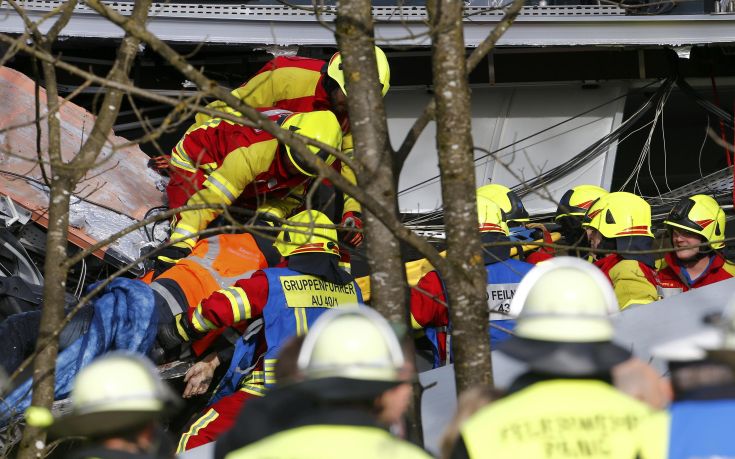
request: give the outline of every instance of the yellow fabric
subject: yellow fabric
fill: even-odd
[[[406,274],[409,287],[415,287],[422,277],[435,269],[431,263],[426,258],[405,263]],[[360,288],[365,302],[369,302],[371,294],[369,276],[364,276],[355,279]],[[537,249],[538,245],[528,244],[522,246],[523,252]],[[561,234],[557,232],[551,233],[552,241],[555,242],[561,238]],[[517,247],[511,247],[511,257],[517,258]],[[439,256],[446,257],[446,251],[439,252]],[[542,239],[537,242],[543,242]]]
[[[343,214],[349,212],[361,212],[361,206],[359,202],[348,194],[344,194]],[[341,174],[343,178],[353,185],[356,185],[357,183],[356,177],[354,172],[349,166],[342,162],[341,169]]]
[[[283,198],[270,198],[257,208],[257,213],[267,214],[281,219],[285,219],[290,215],[301,205],[301,200],[295,196],[304,196],[304,185],[300,185],[292,189],[292,196],[288,196]]]
[[[251,107],[262,108],[274,106],[277,101],[286,99],[299,98],[312,93],[322,74],[311,70],[293,67],[284,67],[269,71],[263,72],[250,79],[247,83],[231,92],[235,96]],[[223,102],[218,100],[207,105],[207,108],[219,110],[229,113],[238,113]],[[190,130],[206,122],[212,116],[202,113],[198,113],[195,118],[195,123]]]
[[[417,447],[407,442],[394,438],[385,430],[375,427],[327,425],[314,425],[291,429],[269,436],[261,440],[227,454],[225,459],[277,459],[281,458],[320,459],[343,459],[346,455],[352,459],[400,458],[403,459],[429,459],[429,455]]]
[[[621,310],[633,304],[647,304],[659,299],[656,286],[649,281],[644,274],[637,260],[622,260],[615,265],[608,273],[613,285]]]
[[[643,447],[641,455],[643,459],[656,458],[665,458],[669,457],[669,440],[671,420],[669,411],[658,411],[648,418],[642,424],[642,436],[651,440],[643,443]]]
[[[322,308],[326,307],[331,308],[339,307],[341,305],[354,304],[356,301],[356,292],[354,284],[350,283],[343,285],[334,284],[320,279],[310,275],[303,275],[299,276],[282,277],[280,281],[285,297],[287,307],[302,309],[312,307]]]
[[[651,416],[651,412],[647,406],[623,394],[604,382],[592,380],[553,380],[534,384],[523,390],[492,403],[479,411],[462,426],[461,433],[470,458],[576,458],[595,459],[600,458],[633,459],[639,456],[643,443],[655,439],[643,437],[640,424]],[[659,459],[664,457],[652,455],[642,459]]]
[[[735,263],[734,263],[727,261],[723,264],[723,267],[721,268],[731,275],[735,277]]]
[[[221,204],[228,205],[242,193],[246,186],[254,180],[256,176],[268,170],[275,157],[278,143],[276,139],[255,143],[246,148],[242,147],[228,153],[221,166],[214,171],[204,183],[204,187],[196,193],[187,201],[187,205],[206,204]],[[195,233],[203,230],[223,211],[219,208],[206,208],[208,209],[190,210],[182,212],[171,237],[172,241],[186,238],[176,232],[180,228],[186,228]],[[197,235],[186,237],[192,241],[197,241]],[[227,190],[223,190],[219,185],[224,186]],[[228,190],[231,196],[225,196]]]

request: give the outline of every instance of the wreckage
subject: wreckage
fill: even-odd
[[[476,174],[477,183],[495,182],[512,186],[522,197],[534,220],[547,221],[563,191],[576,184],[593,183],[609,189],[631,189],[647,198],[659,222],[678,198],[702,192],[714,195],[732,222],[733,170],[728,149],[716,144],[706,131],[711,125],[717,134],[730,139],[734,122],[730,102],[735,99],[732,44],[735,40],[735,17],[729,10],[731,2],[702,1],[676,5],[663,2],[660,10],[638,17],[618,5],[530,5],[472,78]],[[0,96],[7,108],[0,119],[0,218],[4,224],[0,232],[0,317],[39,307],[48,192],[37,158],[35,112],[37,102],[43,116],[45,91],[35,101],[35,83],[17,70],[3,68],[0,72]],[[224,2],[215,4],[159,3],[150,30],[185,52],[197,50],[195,58],[225,85],[236,86],[274,54],[330,55],[335,45],[332,32],[320,27],[312,14],[279,5]],[[162,209],[164,178],[146,166],[150,156],[160,153],[148,145],[128,145],[126,138],[112,136],[102,155],[104,159],[74,193],[69,240],[74,250],[83,249]],[[430,96],[431,86],[425,70],[429,57],[428,42],[422,34],[426,10],[419,3],[396,15],[395,4],[375,7],[377,43],[387,48],[395,79],[385,102],[393,141],[402,137]],[[701,312],[716,312],[733,289],[731,280],[621,314],[618,335],[639,356],[647,359],[649,347],[678,333],[694,332],[698,323],[687,306],[693,302],[703,306]],[[415,230],[442,243],[443,227],[433,125],[420,138],[400,179],[399,205],[406,222]],[[113,268],[131,265],[131,274],[142,273],[141,254],[167,237],[165,223],[138,230],[84,260],[72,270],[69,293],[72,297]],[[112,44],[122,34],[80,4],[58,47],[70,63],[91,59],[103,67],[111,62]],[[440,383],[425,392],[424,427],[428,440],[437,438],[442,415],[454,408],[450,366],[422,374],[423,384]],[[137,85],[170,94],[185,94],[191,86],[147,50],[142,50],[133,73]],[[61,112],[64,155],[74,155],[94,117],[81,106],[65,102]],[[500,17],[488,2],[473,1],[468,9],[467,47],[475,47]],[[143,122],[124,112],[115,127],[118,134],[135,139]],[[3,4],[0,31],[22,33],[23,25]],[[499,385],[513,374],[513,364],[496,355],[494,363]],[[26,2],[31,19],[41,17],[59,2]],[[147,103],[148,123],[157,124],[168,108]],[[408,265],[411,280],[432,268],[421,259]],[[61,74],[60,93],[68,94],[80,88]],[[90,87],[80,103],[91,109],[99,88]],[[30,75],[28,62],[19,57],[9,65]],[[115,2],[115,8],[128,12],[132,2]],[[670,327],[657,327],[664,315]]]

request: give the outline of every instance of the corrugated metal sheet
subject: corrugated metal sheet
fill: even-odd
[[[96,166],[86,174],[75,189],[75,196],[86,201],[75,200],[75,213],[70,230],[70,241],[81,247],[85,247],[124,227],[134,220],[142,219],[149,208],[162,205],[164,196],[155,184],[162,178],[146,167],[148,157],[136,146],[123,146],[128,140],[111,134]],[[0,194],[5,194],[22,206],[32,211],[34,220],[45,226],[47,222],[48,194],[37,159],[37,129],[34,119],[36,102],[34,82],[26,76],[9,68],[0,68],[0,97],[3,105],[0,120]],[[96,117],[72,102],[64,102],[58,114],[61,124],[61,148],[63,157],[67,162],[74,157],[92,129]],[[40,112],[43,119],[40,124],[41,138],[40,142],[43,158],[47,158],[46,91],[41,87],[39,98]],[[135,241],[127,241],[134,246]]]

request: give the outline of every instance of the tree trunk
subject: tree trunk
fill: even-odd
[[[492,384],[492,375],[488,331],[489,314],[486,298],[486,278],[478,229],[470,102],[462,27],[462,13],[463,3],[455,0],[430,0],[429,7],[432,36],[432,64],[434,88],[434,99],[436,103],[437,143],[447,243],[447,258],[454,269],[441,272],[446,286],[452,326],[452,346],[458,392],[476,384]]]
[[[393,152],[390,144],[383,100],[375,59],[371,0],[341,0],[338,4],[336,37],[342,57],[347,90],[351,130],[354,138],[355,159],[361,167],[355,172],[359,186],[386,209],[391,209],[398,218],[396,179],[393,174],[392,161]],[[370,269],[371,303],[379,312],[391,322],[405,324],[407,330],[411,330],[408,311],[408,296],[406,277],[398,238],[372,212],[366,211],[366,226],[367,261]],[[421,445],[423,438],[420,420],[420,402],[416,396],[409,417],[409,439]]]
[[[337,39],[342,55],[347,88],[351,128],[354,139],[356,160],[363,166],[356,173],[359,185],[386,208],[391,209],[397,214],[397,193],[391,165],[392,150],[390,146],[382,94],[378,82],[378,75],[375,63],[371,2],[367,0],[344,0],[339,3],[337,23]],[[368,263],[371,271],[371,304],[389,320],[408,324],[406,298],[405,270],[401,259],[399,241],[372,213],[366,212],[366,226]]]
[[[68,178],[54,174],[51,180],[51,188],[49,210],[49,223],[46,243],[47,249],[44,267],[44,300],[37,344],[47,343],[64,316],[64,300],[67,270],[60,267],[59,261],[67,258],[67,241],[70,194],[69,190],[74,187]],[[55,364],[58,352],[58,339],[54,339],[47,345],[40,348],[34,361],[32,406],[49,408],[54,400],[55,376]],[[26,425],[19,450],[18,459],[29,459],[41,457],[45,446],[45,431],[42,426]]]
[[[59,104],[54,65],[45,61],[43,65],[47,92],[47,104],[49,112],[55,114],[48,117],[48,154],[51,173],[51,185],[49,201],[49,222],[46,244],[47,249],[44,267],[44,281],[43,304],[33,372],[33,390],[31,407],[49,409],[54,401],[56,360],[58,353],[58,337],[54,335],[64,318],[66,283],[69,266],[59,261],[68,258],[67,251],[70,198],[80,178],[92,168],[110,133],[118,112],[123,92],[118,90],[108,90],[90,135],[73,160],[66,164],[62,161],[58,112]],[[44,426],[29,422],[24,431],[17,458],[28,459],[41,457],[44,452],[46,436]],[[137,52],[138,40],[127,35],[121,43],[116,61],[108,77],[115,82],[125,80]],[[136,22],[145,23],[151,0],[136,1],[132,17]],[[59,29],[47,40],[43,40],[43,47],[48,53]]]

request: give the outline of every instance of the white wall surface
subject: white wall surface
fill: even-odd
[[[626,90],[621,83],[602,84],[596,89],[582,89],[580,84],[481,88],[472,90],[473,139],[476,146],[493,151],[543,130],[621,95]],[[487,158],[479,159],[476,164],[476,182],[478,186],[491,182],[513,186],[566,161],[614,129],[621,122],[625,99],[621,98],[577,119],[533,137],[498,153],[496,161]],[[441,207],[441,195],[438,179],[414,188],[408,189],[439,174],[435,142],[435,124],[431,123],[420,137],[401,174],[399,182],[399,205],[403,212],[425,212]],[[431,96],[423,90],[403,90],[397,88],[386,96],[386,107],[393,146],[397,148],[419,112]],[[611,181],[615,150],[614,145],[610,151],[581,168],[551,184],[547,189],[556,200],[571,186],[586,183],[608,187]],[[557,204],[537,195],[528,195],[523,202],[531,213],[553,211]],[[475,158],[483,157],[485,152],[475,151]]]

